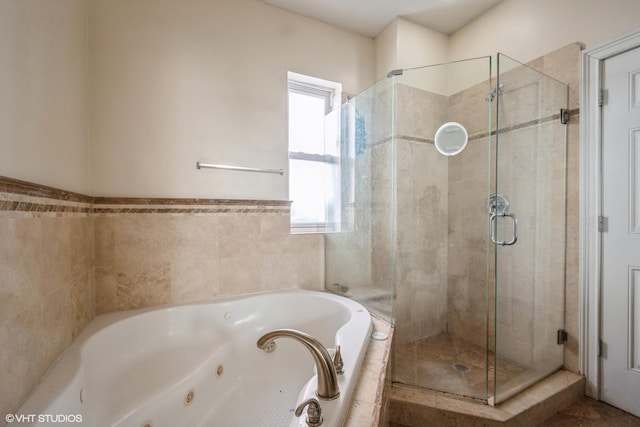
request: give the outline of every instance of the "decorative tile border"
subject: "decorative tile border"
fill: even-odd
[[[513,125],[509,127],[500,130],[500,133],[505,133],[514,131],[543,124],[557,120],[560,121],[560,113],[559,113],[538,119],[535,119],[525,122]],[[484,133],[476,134],[468,137],[470,141],[487,138],[489,133],[485,132]],[[576,109],[569,110],[570,117],[578,116],[580,112],[579,108],[574,108]],[[494,128],[490,133],[491,136],[496,135],[496,131]]]
[[[15,217],[19,218],[77,216],[84,217],[92,215],[92,198],[81,194],[57,189],[11,178],[0,176],[0,214],[4,217]]]
[[[272,214],[289,215],[291,201],[262,200],[208,199],[170,198],[131,198],[109,197],[93,197],[57,189],[11,178],[0,176],[0,213],[31,217],[43,216],[84,215],[96,214],[100,215],[121,214],[263,214]]]
[[[420,143],[429,144],[433,144],[435,143],[433,139],[418,137],[401,135],[397,135],[395,139],[400,140],[406,142]]]
[[[119,198],[95,197],[93,207],[94,213],[99,215],[116,214],[136,214],[140,213],[149,214],[286,214],[290,213],[291,201],[255,200],[211,199],[177,199],[159,198],[155,199],[149,198]]]
[[[46,199],[52,199],[71,202],[89,203],[89,204],[93,202],[93,198],[82,194],[66,191],[51,187],[6,177],[0,176],[0,193],[7,193],[17,195],[23,195]]]
[[[280,207],[257,207],[241,205],[224,207],[206,206],[176,206],[172,207],[160,206],[134,206],[128,205],[98,206],[94,205],[93,210],[94,214],[99,215],[126,214],[245,214],[277,214],[288,215],[290,212],[290,206]]]
[[[5,212],[16,212],[38,214],[47,214],[51,213],[55,214],[60,213],[84,213],[88,214],[92,212],[92,206],[74,206],[58,204],[53,204],[41,203],[37,201],[32,201],[2,200],[0,203],[0,211]]]

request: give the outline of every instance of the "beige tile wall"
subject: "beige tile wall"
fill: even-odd
[[[439,154],[428,138],[433,136],[446,117],[446,97],[398,83],[395,92],[397,109],[395,130],[396,198],[395,270],[396,306],[395,314],[397,325],[395,340],[399,344],[433,335],[445,329],[447,300],[447,252],[448,192],[447,188],[448,162],[446,157]]]
[[[566,105],[567,87],[527,67],[518,66],[501,74],[503,91],[498,97],[500,128],[498,147],[500,153],[498,163],[498,192],[507,196],[511,202],[511,210],[518,218],[518,243],[513,246],[498,247],[498,273],[496,310],[497,318],[497,349],[499,357],[514,361],[544,373],[557,368],[562,359],[562,347],[556,344],[556,333],[563,325],[565,234],[564,214],[565,206],[564,182],[565,138],[566,127],[560,123],[557,117],[560,108]],[[510,221],[501,219],[498,232],[505,236],[511,236]],[[507,59],[500,64],[509,66],[516,64]]]
[[[488,287],[492,280],[488,269],[490,256],[486,205],[489,192],[489,139],[488,135],[489,113],[489,105],[486,98],[491,89],[489,82],[485,81],[448,97],[448,120],[457,121],[465,126],[470,136],[467,147],[458,155],[449,158],[449,174],[448,178],[449,210],[448,237],[449,255],[447,285],[448,289],[447,312],[448,332],[461,339],[474,344],[482,348],[486,348],[487,324],[487,314],[489,310]]]
[[[463,340],[485,348],[487,332],[487,314],[489,310],[488,287],[493,279],[489,277],[488,265],[490,259],[486,205],[488,190],[488,146],[487,137],[471,140],[463,152],[449,160],[449,209],[448,238],[449,254],[447,284],[448,290],[447,311],[448,331]]]
[[[568,342],[564,346],[564,368],[573,372],[580,373],[578,349],[579,345],[579,195],[580,173],[579,167],[580,145],[579,139],[580,119],[579,105],[580,79],[580,52],[583,48],[582,44],[575,43],[552,52],[532,62],[531,66],[562,82],[567,83],[569,88],[568,107],[573,114],[567,126],[566,208],[566,245],[565,268],[565,329],[568,333]]]
[[[82,329],[95,315],[95,294],[93,268],[93,219],[89,213],[57,212],[34,212],[15,210],[0,210],[0,318],[0,414],[11,413],[57,358],[69,345]],[[87,204],[62,202],[4,193],[0,193],[0,201],[17,201],[42,206],[53,205],[87,209]]]
[[[96,297],[98,313],[207,299],[215,297],[296,287],[315,289],[323,289],[324,260],[322,234],[290,235],[289,230],[289,216],[287,211],[270,213],[174,214],[98,214],[95,218],[96,250]]]

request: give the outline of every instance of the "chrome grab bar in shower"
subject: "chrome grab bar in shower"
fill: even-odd
[[[490,216],[489,223],[489,232],[491,240],[494,244],[503,246],[507,246],[514,245],[517,241],[518,237],[517,230],[517,219],[514,214],[505,213],[496,214],[495,213]],[[507,241],[505,240],[501,241],[497,241],[496,238],[497,218],[499,217],[508,217],[512,220],[513,226],[513,235],[511,240]]]

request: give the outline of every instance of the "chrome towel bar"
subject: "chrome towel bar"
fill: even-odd
[[[196,165],[197,169],[206,168],[218,169],[238,171],[252,172],[265,173],[269,173],[283,175],[284,173],[284,169],[265,169],[244,167],[225,165],[207,163],[201,162],[197,162]]]

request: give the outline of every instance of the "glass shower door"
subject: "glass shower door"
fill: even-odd
[[[494,309],[493,338],[494,378],[492,403],[497,404],[562,367],[563,363],[563,345],[558,343],[558,335],[564,326],[565,273],[565,199],[566,125],[561,122],[561,109],[566,109],[568,92],[566,85],[549,77],[502,54],[498,54],[498,74],[496,86],[496,146],[494,170],[495,190],[487,204],[490,237],[495,247],[494,269],[495,275],[493,298]]]
[[[491,103],[486,99],[491,90],[491,57],[486,57],[405,70],[394,77],[396,114],[394,122],[395,186],[395,276],[393,383],[403,386],[425,388],[486,401],[488,386],[488,356],[487,337],[489,265],[489,249],[484,206],[489,195],[490,181],[489,155],[491,147],[490,124]],[[450,135],[463,126],[468,135],[466,146],[455,138],[452,151],[436,146],[437,135]]]

